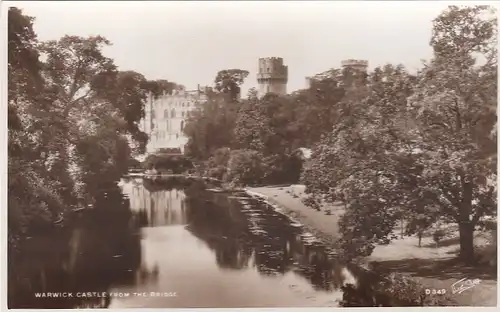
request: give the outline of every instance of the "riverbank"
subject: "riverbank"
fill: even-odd
[[[361,261],[361,265],[366,267],[371,264],[376,263],[378,269],[388,272],[396,272],[406,274],[430,289],[446,289],[450,297],[456,305],[465,306],[496,306],[497,299],[497,285],[496,266],[472,267],[465,267],[455,260],[459,247],[459,241],[454,237],[444,240],[437,248],[431,236],[422,237],[421,247],[418,247],[418,239],[414,237],[406,237],[394,241],[388,245],[376,247],[372,254]],[[304,205],[301,200],[304,196],[304,188],[300,186],[284,186],[282,187],[264,187],[248,188],[249,191],[264,196],[271,202],[277,205],[288,215],[302,223],[306,229],[328,244],[333,244],[339,236],[338,221],[343,212],[343,208],[341,204],[325,206],[321,212]],[[451,294],[451,285],[463,278],[480,279],[480,284],[459,294]],[[490,238],[484,233],[478,233],[475,238],[475,243],[480,252],[484,249]]]

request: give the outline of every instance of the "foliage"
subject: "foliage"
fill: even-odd
[[[233,140],[233,131],[237,115],[238,107],[224,100],[224,97],[214,96],[191,112],[188,117],[184,128],[184,132],[188,138],[185,150],[186,155],[198,161],[204,161],[211,157],[216,150],[223,147],[231,147]]]
[[[8,38],[9,55],[8,62],[9,75],[8,96],[8,193],[8,220],[9,230],[8,235],[9,247],[16,246],[16,242],[27,233],[29,229],[37,229],[48,221],[54,220],[64,208],[63,199],[57,191],[58,183],[40,159],[42,152],[43,142],[38,142],[37,138],[47,138],[50,134],[45,135],[40,130],[34,129],[29,134],[26,130],[28,126],[24,111],[30,111],[37,115],[44,115],[45,102],[40,93],[43,89],[43,82],[41,72],[42,64],[38,61],[37,40],[36,35],[33,29],[32,18],[23,15],[21,10],[14,8],[10,8],[8,14],[9,29]],[[34,105],[35,100],[40,102],[39,106]],[[46,132],[50,128],[46,127]]]
[[[244,82],[245,78],[248,76],[249,72],[245,70],[237,69],[228,69],[226,70],[222,70],[217,73],[215,80],[215,90],[223,94],[227,95],[230,101],[233,102],[238,100],[241,93],[241,89],[240,87]]]
[[[127,171],[133,150],[130,144],[130,138],[139,143],[139,152],[145,145],[148,137],[139,130],[138,124],[143,114],[143,102],[150,91],[171,89],[174,84],[163,81],[148,81],[140,74],[132,71],[118,72],[112,59],[105,56],[102,51],[111,42],[100,36],[82,37],[66,35],[58,40],[39,42],[33,29],[33,18],[26,16],[18,8],[9,8],[9,88],[8,119],[9,123],[8,158],[9,224],[9,247],[15,247],[15,242],[30,234],[64,221],[73,209],[92,206],[95,202],[95,197],[101,187],[114,184]]]
[[[143,165],[146,169],[151,170],[153,169],[161,171],[170,171],[175,174],[179,174],[191,169],[193,165],[189,159],[182,155],[157,154],[150,154],[146,159]]]
[[[231,153],[231,150],[228,148],[219,148],[214,152],[212,157],[209,158],[206,164],[208,169],[205,175],[209,177],[215,178],[221,181],[226,178],[226,175],[228,171],[228,165]]]
[[[331,131],[334,124],[338,122],[339,115],[338,104],[344,97],[346,93],[345,83],[344,82],[345,78],[340,69],[332,69],[324,73],[319,74],[311,79],[309,89],[297,92],[294,96],[295,105],[296,114],[295,112],[296,119],[291,121],[300,132],[297,136],[301,147],[311,147],[325,134]]]
[[[38,60],[39,54],[36,48],[37,44],[37,36],[33,29],[33,18],[23,15],[20,9],[13,7],[9,9],[8,16],[9,23],[8,32],[8,95],[9,99],[18,99],[21,95],[28,96],[35,96],[42,84],[41,69],[41,64]]]
[[[496,124],[496,51],[494,43],[496,36],[496,20],[484,18],[485,7],[462,8],[450,7],[435,20],[431,43],[435,52],[434,57],[415,78],[398,65],[375,69],[369,76],[365,85],[351,85],[339,106],[340,118],[329,135],[314,146],[312,157],[303,174],[303,179],[312,198],[319,202],[342,200],[346,205],[346,212],[340,223],[342,234],[341,244],[350,255],[368,255],[377,243],[387,243],[394,237],[393,230],[397,220],[404,214],[413,222],[432,223],[438,214],[444,222],[452,222],[460,224],[461,254],[465,260],[473,260],[473,231],[481,216],[496,214],[496,136],[494,129]],[[476,62],[480,57],[484,64]]]
[[[372,277],[371,283],[355,285],[349,284],[342,287],[343,293],[343,297],[340,303],[341,307],[384,307],[437,306],[449,306],[453,304],[453,300],[448,295],[445,290],[438,290],[433,294],[426,293],[426,288],[421,284],[417,282],[407,275],[396,273],[388,273],[378,272],[379,275]]]
[[[265,168],[261,161],[262,157],[259,152],[252,150],[231,150],[228,163],[227,173],[225,177],[225,181],[234,186],[238,186],[253,185],[261,183],[265,170]]]
[[[292,121],[296,120],[295,111],[293,106],[294,102],[288,97],[282,97],[268,93],[264,98],[260,100],[255,97],[250,97],[248,101],[243,102],[238,114],[234,131],[235,135],[234,146],[240,149],[251,149],[261,153],[263,157],[262,162],[267,169],[262,178],[265,183],[294,183],[298,181],[302,165],[302,161],[297,152],[299,145],[298,139],[300,130]]]

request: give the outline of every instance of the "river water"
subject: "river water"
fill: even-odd
[[[153,181],[138,179],[122,180],[119,186],[105,190],[91,210],[82,212],[71,228],[49,230],[31,239],[19,254],[9,255],[9,308],[189,308],[286,307],[316,307],[337,306],[342,298],[341,285],[364,283],[361,271],[353,266],[343,264],[328,255],[323,247],[298,224],[264,203],[243,193],[226,194],[209,191],[200,183],[183,180]],[[47,297],[52,291],[68,298]]]

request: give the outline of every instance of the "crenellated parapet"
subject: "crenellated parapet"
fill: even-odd
[[[257,79],[259,83],[268,81],[273,80],[286,83],[288,80],[288,66],[283,64],[283,58],[277,57],[270,57],[266,58],[259,58],[259,67],[257,75]]]

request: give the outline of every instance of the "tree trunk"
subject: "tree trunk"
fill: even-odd
[[[404,218],[401,218],[400,222],[401,230],[400,235],[402,239],[404,236]]]
[[[469,264],[474,263],[474,239],[473,235],[475,226],[474,225],[471,218],[472,206],[472,184],[464,177],[461,178],[463,185],[462,201],[459,214],[459,222],[460,244],[460,257],[464,263]]]
[[[460,241],[460,257],[465,263],[470,264],[474,261],[474,239],[473,235],[474,231],[474,227],[469,220],[466,221],[464,220],[459,223]]]

